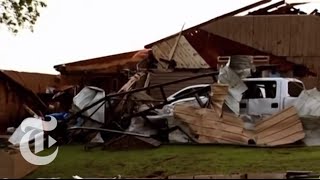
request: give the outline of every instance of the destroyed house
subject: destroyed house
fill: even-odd
[[[316,74],[316,70],[304,63],[293,61],[277,51],[270,51],[263,48],[259,48],[253,44],[247,43],[241,40],[245,39],[252,40],[254,37],[251,29],[241,30],[248,27],[240,18],[249,19],[251,15],[242,17],[233,16],[247,10],[269,2],[264,0],[215,18],[209,21],[190,28],[173,35],[144,46],[151,49],[154,56],[158,63],[156,67],[150,74],[150,78],[148,79],[149,85],[159,84],[174,80],[188,76],[193,76],[199,73],[210,71],[216,71],[230,59],[230,57],[240,55],[244,57],[247,56],[253,59],[253,62],[260,72],[257,76],[269,76],[270,73],[279,72],[281,76],[288,77],[298,77],[307,81],[311,80],[305,78]],[[190,85],[208,83],[212,83],[212,78],[204,78],[166,87],[165,92],[170,94],[182,88]],[[151,92],[152,97],[158,98],[161,97],[161,91]],[[228,29],[222,29],[224,26],[221,22],[226,22]],[[222,33],[229,33],[231,37],[223,36]],[[306,83],[307,88],[312,88],[311,84]],[[215,29],[221,29],[220,33],[216,33]],[[240,39],[231,38],[233,37],[239,37]],[[229,20],[234,18],[234,22]],[[248,23],[253,21],[248,20]],[[238,31],[242,31],[240,34]]]
[[[41,94],[46,94],[50,89],[55,87],[58,83],[59,79],[54,75],[35,73],[18,72],[14,71],[8,71],[2,70],[0,73],[0,130],[0,134],[5,133],[7,128],[13,126],[19,125],[22,120],[27,117],[32,115],[25,109],[24,104],[37,113],[44,113],[47,109],[47,105],[40,97]]]
[[[78,61],[54,66],[55,69],[60,72],[61,76],[61,85],[72,85],[91,86],[95,86],[104,89],[106,93],[114,92],[118,91],[123,84],[127,82],[129,77],[133,74],[131,71],[136,69],[137,63],[141,61],[144,55],[144,51],[134,51],[130,52],[113,55]]]
[[[170,68],[169,64],[175,64],[175,71],[179,69],[197,69],[218,68],[222,61],[225,63],[229,56],[236,55],[244,55],[255,56],[259,59],[263,56],[265,68],[277,66],[276,70],[281,72],[282,76],[287,77],[296,77],[302,80],[308,89],[317,86],[319,81],[319,68],[317,64],[319,57],[320,34],[318,30],[320,26],[320,18],[317,13],[313,12],[309,15],[294,7],[303,3],[288,4],[282,1],[269,5],[271,1],[269,0],[263,0],[258,2],[226,14],[185,30],[181,32],[152,43],[145,46],[152,49],[154,55],[159,61],[161,71],[168,71]],[[234,16],[238,14],[249,11],[263,5],[267,6],[251,12],[244,16]]]

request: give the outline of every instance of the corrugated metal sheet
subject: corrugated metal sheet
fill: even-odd
[[[206,62],[198,53],[187,40],[184,35],[179,38],[179,39],[175,38],[171,38],[158,44],[155,44],[152,48],[155,57],[159,60],[160,58],[168,60],[170,59],[169,57],[170,53],[174,46],[177,40],[179,41],[172,59],[176,61],[177,65],[176,68],[181,68],[179,69],[188,68],[210,68],[210,67]],[[160,65],[159,68],[163,69],[167,69],[169,67],[166,63],[159,61]]]
[[[217,35],[233,40],[258,49],[264,51],[271,53],[278,56],[320,56],[320,51],[318,50],[320,46],[320,36],[318,30],[320,27],[320,18],[316,16],[300,15],[268,15],[262,16],[240,16],[230,17],[205,25],[200,28]]]

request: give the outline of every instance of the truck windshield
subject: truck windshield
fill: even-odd
[[[302,83],[298,82],[291,81],[289,82],[288,83],[288,92],[289,96],[294,97],[298,97],[300,94],[304,89],[304,87]]]

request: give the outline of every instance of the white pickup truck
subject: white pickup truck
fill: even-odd
[[[243,95],[243,97],[240,103],[240,114],[269,116],[276,113],[292,105],[297,98],[304,89],[304,84],[300,80],[292,78],[281,78],[269,77],[267,78],[251,78],[243,79],[244,83],[247,85],[248,89]],[[160,116],[173,116],[173,108],[175,104],[190,102],[197,106],[199,105],[194,96],[182,98],[170,104],[164,106],[161,111]],[[173,100],[181,95],[189,93],[193,90],[197,90],[201,88],[207,87],[210,92],[210,84],[199,84],[195,85],[189,86],[178,91],[167,98],[167,100]],[[208,101],[208,98],[205,96],[200,94],[200,98],[204,103]],[[152,117],[148,116],[151,118],[157,118],[156,116]]]
[[[248,89],[243,95],[242,101],[240,103],[240,114],[257,115],[271,115],[281,111],[286,108],[290,106],[294,105],[294,102],[305,88],[303,83],[300,80],[292,78],[249,78],[244,80],[245,84],[247,85]]]

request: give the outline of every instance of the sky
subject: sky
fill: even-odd
[[[0,28],[0,69],[14,70],[19,71],[58,74],[53,67],[55,65],[82,60],[143,49],[145,45],[180,31],[181,27],[185,24],[184,28],[189,28],[218,16],[247,5],[257,2],[257,0],[163,0],[54,0],[46,0],[48,7],[41,11],[41,15],[35,26],[33,33],[27,30],[20,31],[17,35],[13,35],[4,28]],[[306,10],[311,12],[316,7],[320,9],[319,3],[309,4],[300,9]]]

